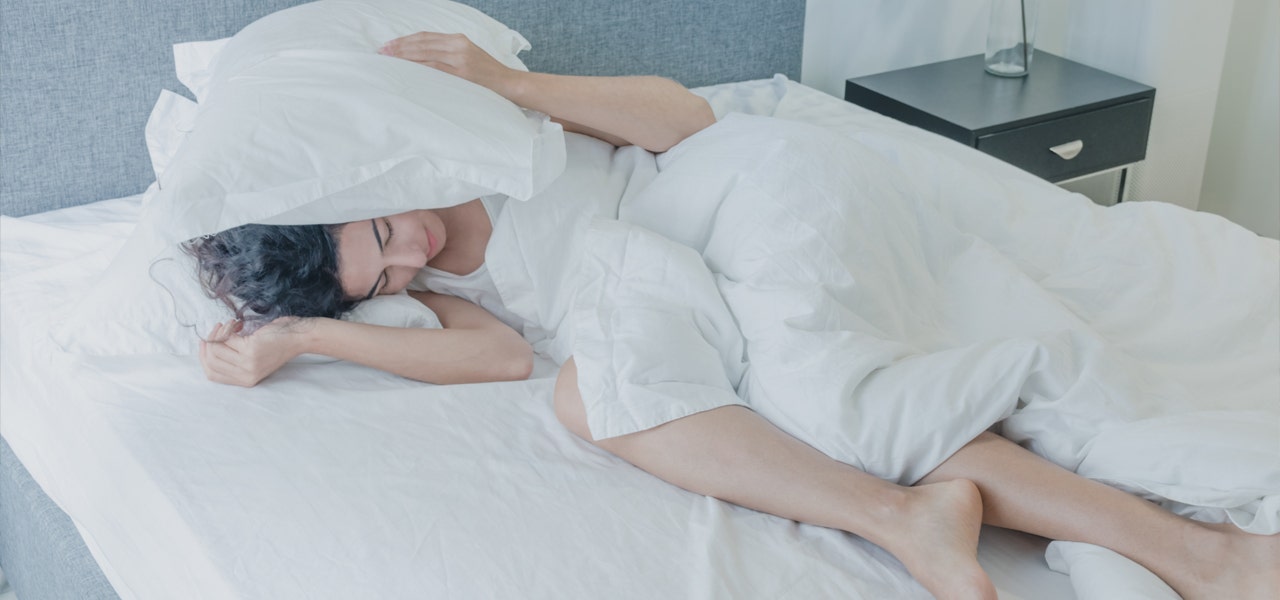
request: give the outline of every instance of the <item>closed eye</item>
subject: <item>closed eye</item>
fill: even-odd
[[[371,219],[370,221],[375,240],[378,246],[380,255],[385,254],[385,250],[386,244],[390,242],[392,234],[391,224],[389,220],[384,218],[383,221],[387,228],[387,234],[385,242],[375,220]],[[389,278],[387,271],[384,268],[364,299],[367,300],[378,294],[386,285]]]
[[[387,235],[382,241],[382,247],[385,252],[385,247],[391,243],[394,233],[390,220],[385,218],[384,217],[383,221],[387,229]],[[387,270],[384,270],[380,277],[381,287],[377,289],[376,293],[379,294],[389,285],[389,274]]]
[[[383,271],[367,295],[364,300],[370,299],[379,293],[380,293],[382,288],[385,288],[385,283],[387,279],[387,275],[386,271]]]

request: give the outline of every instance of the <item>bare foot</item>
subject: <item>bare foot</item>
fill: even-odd
[[[1201,526],[1203,533],[1194,540],[1189,540],[1189,548],[1193,556],[1191,568],[1186,573],[1186,580],[1170,584],[1187,600],[1227,598],[1246,600],[1275,599],[1280,588],[1280,535],[1258,535],[1246,533],[1229,524]]]
[[[994,600],[997,596],[994,586],[975,558],[982,519],[982,501],[977,486],[968,480],[953,480],[909,488],[908,498],[896,523],[896,533],[891,539],[874,540],[901,561],[915,578],[938,599],[975,599]]]

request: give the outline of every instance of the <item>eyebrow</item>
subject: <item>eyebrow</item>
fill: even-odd
[[[380,254],[382,254],[384,250],[384,245],[376,224],[376,220],[370,219],[371,226],[377,243],[378,245]],[[385,276],[385,272],[379,274],[379,276],[364,299],[367,300],[372,298],[375,294],[379,285],[383,280]]]

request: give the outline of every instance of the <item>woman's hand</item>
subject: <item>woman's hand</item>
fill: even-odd
[[[429,32],[420,32],[389,41],[380,49],[378,53],[407,60],[440,70],[486,87],[509,99],[512,92],[509,88],[521,72],[508,68],[476,45],[463,34],[448,34]]]
[[[305,326],[302,319],[286,317],[275,320],[259,328],[250,335],[240,335],[241,323],[237,321],[217,324],[210,333],[207,340],[202,340],[200,346],[200,359],[206,375],[209,380],[219,383],[249,387],[254,386],[302,353],[303,342],[301,329]]]
[[[519,106],[544,113],[569,131],[593,136],[618,146],[634,144],[653,152],[663,152],[694,133],[714,123],[716,118],[708,103],[676,82],[655,76],[619,77],[570,76],[527,72],[509,68],[475,45],[463,35],[421,32],[387,42],[378,52],[408,60],[453,74],[490,89]]]

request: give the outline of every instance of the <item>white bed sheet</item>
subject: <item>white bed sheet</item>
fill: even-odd
[[[56,354],[39,333],[57,313],[58,300],[71,298],[125,236],[138,208],[136,197],[19,221],[4,218],[3,433],[35,478],[74,520],[122,598],[576,597],[703,598],[927,597],[892,558],[866,542],[832,530],[796,524],[675,489],[571,436],[555,421],[550,407],[551,365],[527,382],[462,386],[426,386],[346,363],[291,365],[260,387],[244,391],[208,383],[191,357],[154,356],[73,358]],[[1037,541],[992,530],[997,543],[984,542],[983,563],[1021,597],[1042,597],[1046,581],[1062,586],[1064,577],[1044,570]]]
[[[1,394],[0,430],[38,483],[70,515],[122,598],[583,597],[638,598],[927,598],[893,558],[854,536],[779,519],[676,489],[573,437],[555,421],[550,405],[554,366],[544,361],[527,382],[444,387],[420,384],[347,363],[290,365],[257,388],[242,390],[206,382],[191,356],[73,357],[55,351],[46,334],[61,309],[101,271],[128,234],[139,210],[137,197],[0,222]],[[1007,598],[1070,597],[1066,578],[1044,568],[1043,541],[998,530],[986,531],[979,557]],[[876,121],[888,131],[937,145],[939,141],[905,126]],[[778,88],[757,84],[745,93],[753,103]],[[1009,167],[1002,176],[1044,184]]]

